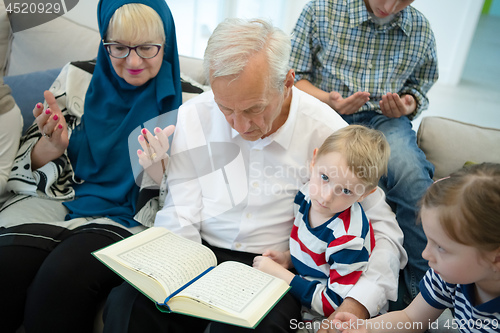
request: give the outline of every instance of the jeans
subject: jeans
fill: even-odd
[[[379,185],[386,193],[387,201],[396,215],[397,220],[404,234],[404,247],[408,255],[408,263],[403,272],[406,287],[412,299],[419,293],[419,282],[429,268],[426,260],[421,257],[427,241],[421,223],[417,223],[420,200],[433,181],[434,166],[426,159],[425,155],[417,145],[416,134],[408,117],[391,118],[373,111],[367,111],[349,115],[343,116],[344,120],[350,124],[359,124],[382,131],[390,145],[391,151],[388,167],[388,175],[381,178]]]

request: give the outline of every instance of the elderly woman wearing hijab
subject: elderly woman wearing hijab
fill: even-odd
[[[134,178],[127,139],[132,131],[151,119],[178,108],[181,102],[180,74],[174,24],[170,11],[164,0],[100,0],[97,11],[99,28],[102,39],[96,62],[71,63],[65,66],[50,90],[44,93],[46,104],[38,103],[33,110],[36,121],[24,137],[10,176],[9,187],[18,195],[8,201],[0,213],[0,292],[4,301],[0,302],[0,321],[3,332],[14,332],[22,323],[28,332],[91,332],[96,311],[111,289],[122,280],[113,272],[92,257],[91,252],[115,242],[145,228],[137,221],[139,189]],[[152,209],[150,204],[143,209]]]

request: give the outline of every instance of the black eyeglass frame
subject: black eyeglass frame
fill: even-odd
[[[144,59],[151,59],[157,56],[159,53],[163,44],[151,43],[147,43],[134,46],[129,46],[121,43],[113,42],[107,42],[103,41],[103,45],[111,57],[119,59],[123,59],[129,56],[131,51],[134,50],[138,56]],[[144,57],[137,52],[137,48],[141,47],[144,46],[154,46],[158,49],[155,55],[151,57]],[[109,47],[113,45],[120,45],[128,48],[128,51],[125,56],[119,57],[112,55]]]

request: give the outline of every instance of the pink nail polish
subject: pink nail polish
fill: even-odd
[[[55,114],[53,118],[56,122],[58,120],[58,116],[56,115]]]
[[[37,109],[40,109],[42,107],[40,103],[37,103],[36,105]]]
[[[62,129],[62,125],[60,123],[58,126],[59,129]]]
[[[141,152],[143,151],[139,150],[137,151],[138,155],[141,155],[143,153]]]
[[[139,140],[142,141],[144,141],[145,140],[143,136],[141,136],[143,135],[139,136]]]
[[[143,129],[142,132],[143,135],[146,135],[147,133],[146,129]]]
[[[155,129],[155,133],[160,133],[161,131],[161,129],[157,127]]]
[[[45,113],[48,114],[52,113],[51,112],[50,109],[46,109]]]

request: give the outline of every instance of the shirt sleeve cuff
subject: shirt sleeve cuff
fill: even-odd
[[[415,100],[417,104],[415,111],[408,115],[408,119],[412,120],[419,116],[422,111],[428,108],[428,99],[417,90],[416,89],[408,88],[409,89],[402,90],[399,95],[401,96],[406,95],[412,95]]]
[[[347,296],[352,298],[356,300],[360,303],[366,308],[369,313],[371,317],[378,315],[381,311],[385,310],[388,305],[385,295],[385,292],[383,288],[375,283],[372,282],[368,279],[361,276],[360,278],[350,291]]]
[[[291,282],[290,283],[291,288],[290,291],[295,297],[301,299],[303,291],[309,288],[309,282],[305,280],[298,275],[295,275]]]

